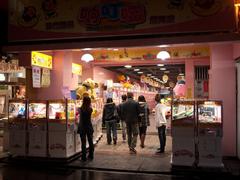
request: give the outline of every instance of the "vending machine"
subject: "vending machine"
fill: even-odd
[[[12,155],[21,156],[25,156],[27,152],[26,145],[26,122],[26,118],[27,112],[26,114],[27,105],[27,101],[23,100],[9,100],[8,109],[8,118],[9,138],[9,150]]]
[[[197,101],[197,122],[198,130],[198,154],[199,152],[198,166],[207,167],[223,167],[222,158],[222,138],[223,134],[222,107],[222,102],[220,101],[213,101],[210,100],[206,101]]]
[[[29,156],[40,157],[47,157],[47,101],[29,101],[28,108],[28,118],[27,122],[28,126],[29,139],[28,154]]]
[[[194,166],[195,164],[195,132],[195,103],[194,101],[186,100],[183,100],[179,101],[173,101],[172,104],[172,119],[171,126],[172,132],[171,130],[172,136],[172,157],[171,161],[172,165],[181,166]]]
[[[48,110],[49,108],[49,114],[48,118],[49,122],[49,155],[50,157],[59,158],[66,158],[71,156],[74,155],[75,151],[74,135],[75,123],[75,118],[76,106],[74,101],[65,99],[63,100],[53,100],[49,101]]]

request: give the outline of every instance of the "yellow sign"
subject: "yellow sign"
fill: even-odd
[[[33,51],[32,50],[31,57],[31,62],[32,66],[36,66],[41,67],[52,69],[52,56],[51,56],[41,53]]]
[[[72,63],[72,72],[73,74],[82,75],[82,66],[78,64],[74,63]]]

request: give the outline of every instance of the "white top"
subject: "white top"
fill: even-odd
[[[163,125],[166,125],[167,123],[166,117],[165,117],[167,109],[168,109],[166,105],[158,103],[155,107],[155,115],[156,127],[159,127]]]

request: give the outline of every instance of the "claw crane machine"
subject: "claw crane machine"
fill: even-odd
[[[66,158],[71,156],[74,155],[75,151],[74,135],[75,123],[75,111],[76,106],[74,101],[72,100],[65,99],[61,100],[53,100],[49,101],[48,109],[49,113],[48,117],[49,123],[49,155],[50,157],[59,158]]]
[[[194,166],[195,164],[195,138],[196,134],[195,125],[196,127],[195,120],[195,101],[189,100],[176,100],[172,102],[172,120],[171,124],[172,128],[172,165],[181,166]]]
[[[209,167],[223,167],[222,158],[222,138],[223,134],[222,107],[222,102],[220,101],[206,100],[208,101],[199,101],[198,100],[197,105],[198,139],[198,147],[199,159],[198,166]]]
[[[29,139],[28,155],[30,156],[43,157],[47,157],[47,101],[42,101],[38,100],[40,101],[29,101],[28,106],[28,122],[27,120],[28,125]]]
[[[9,138],[9,150],[11,154],[18,156],[25,156],[27,152],[26,145],[26,140],[27,142],[26,135],[27,131],[26,130],[27,126],[26,125],[26,118],[27,112],[26,114],[27,106],[27,101],[25,100],[9,100],[8,107],[8,118]]]

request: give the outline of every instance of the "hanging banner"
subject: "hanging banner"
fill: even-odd
[[[80,38],[85,37],[117,36],[122,35],[154,34],[185,33],[199,32],[220,31],[235,31],[235,12],[233,0],[155,0],[148,1],[144,0],[136,0],[128,1],[124,0],[112,1],[94,0],[88,1],[71,0],[65,1],[33,0],[29,1],[23,0],[9,0],[9,41],[23,41],[37,39],[41,40],[50,39],[63,39],[76,37]]]
[[[42,87],[49,87],[50,85],[50,70],[45,68],[43,68],[42,71],[41,86]]]
[[[32,76],[33,84],[33,88],[40,88],[41,86],[41,68],[37,67],[32,67]]]

